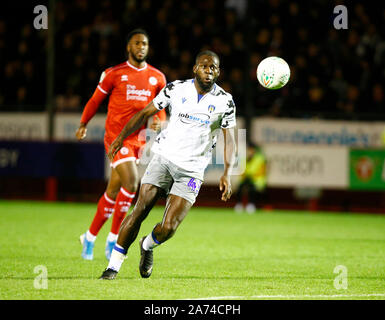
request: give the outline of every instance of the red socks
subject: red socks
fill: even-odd
[[[96,236],[104,224],[112,214],[114,210],[114,207],[116,202],[108,197],[106,193],[104,193],[102,197],[99,200],[97,207],[97,211],[95,215],[89,230],[92,235]]]
[[[133,201],[135,197],[135,193],[131,193],[122,187],[121,187],[120,191],[117,196],[116,201],[111,228],[111,233],[118,234],[120,227],[121,224]]]
[[[111,229],[111,233],[118,234],[120,226],[133,201],[135,197],[135,193],[130,193],[122,187],[121,188],[115,201],[108,197],[106,193],[100,198],[97,206],[97,210],[91,225],[89,231],[92,235],[96,236],[104,224],[113,213]]]

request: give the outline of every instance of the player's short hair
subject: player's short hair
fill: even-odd
[[[149,41],[149,36],[147,32],[145,32],[147,31],[141,28],[138,28],[133,30],[127,35],[126,42],[127,43],[128,43],[134,35],[138,34],[142,34],[146,36]]]
[[[199,52],[196,57],[196,63],[197,63],[200,57],[204,55],[212,56],[213,57],[217,59],[219,64],[220,62],[220,60],[218,55],[214,52],[210,50],[205,50],[200,52]]]

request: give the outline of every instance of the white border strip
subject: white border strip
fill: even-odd
[[[227,296],[209,297],[180,299],[183,300],[215,300],[236,299],[275,299],[279,298],[288,299],[314,298],[338,298],[367,297],[385,297],[385,293],[374,293],[372,294],[346,294],[324,295],[262,295],[240,296]]]
[[[97,87],[102,93],[107,94],[109,93],[104,90],[104,88],[103,90],[99,84]]]
[[[126,157],[128,158],[123,158],[116,161],[110,164],[111,167],[114,168],[115,168],[122,163],[129,161],[135,161],[138,159],[135,157]]]
[[[108,197],[108,196],[105,191],[104,196],[107,202],[112,203],[110,204],[114,204],[117,202]]]
[[[126,61],[128,66],[136,70],[137,71],[141,71],[147,68],[147,63],[145,63],[144,67],[140,68],[138,68],[134,66],[128,61]]]
[[[135,193],[130,193],[122,187],[121,186],[120,190],[123,194],[124,195],[129,198],[133,198],[135,197]]]

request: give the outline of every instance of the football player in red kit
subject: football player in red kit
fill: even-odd
[[[105,126],[104,146],[107,153],[111,144],[132,116],[145,107],[159,92],[167,84],[164,74],[146,62],[149,46],[149,37],[145,30],[135,29],[128,35],[127,46],[128,60],[116,66],[106,69],[102,74],[98,85],[93,95],[84,108],[79,127],[76,132],[77,139],[82,141],[86,136],[86,126],[93,116],[104,99],[109,95],[108,111]],[[111,215],[113,216],[111,230],[107,238],[105,254],[108,261],[116,241],[121,223],[129,209],[134,198],[139,184],[139,176],[137,166],[137,161],[140,156],[140,151],[146,142],[138,133],[146,127],[142,127],[125,139],[123,148],[116,154],[111,163],[111,175],[106,190],[99,200],[94,218],[88,230],[79,237],[83,247],[81,258],[92,261],[94,244],[99,231]],[[166,120],[166,113],[164,112],[154,117],[150,128],[156,131],[160,130],[161,122]]]

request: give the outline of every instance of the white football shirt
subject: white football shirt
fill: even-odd
[[[169,107],[170,117],[168,125],[157,137],[152,147],[153,152],[161,155],[182,169],[196,173],[195,177],[203,180],[204,172],[212,156],[212,151],[215,146],[217,137],[222,128],[225,129],[234,127],[236,125],[235,106],[231,95],[215,84],[212,90],[199,98],[198,93],[194,84],[194,79],[187,80],[177,80],[166,85],[153,100],[154,106],[160,110]]]

